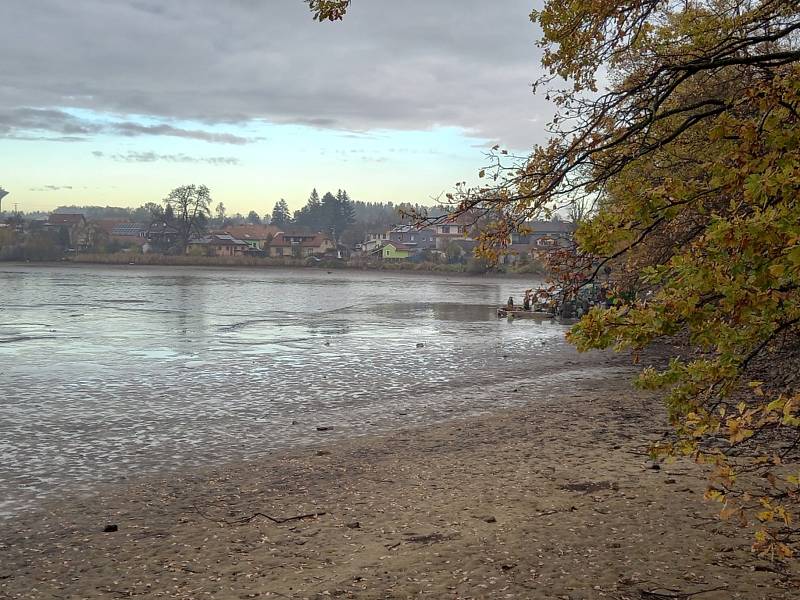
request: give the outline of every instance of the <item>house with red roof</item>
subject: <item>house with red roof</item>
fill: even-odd
[[[255,250],[265,251],[274,237],[281,231],[277,226],[271,225],[247,224],[245,225],[234,225],[226,227],[224,229],[213,232],[214,233],[226,234],[245,242]]]
[[[269,257],[289,257],[304,258],[312,256],[320,256],[330,252],[335,252],[337,248],[335,242],[328,236],[321,233],[299,232],[286,231],[277,233],[269,243]]]
[[[227,234],[211,234],[204,236],[191,239],[188,244],[186,252],[193,255],[202,256],[227,257],[244,255],[252,249],[247,243],[232,236]]]

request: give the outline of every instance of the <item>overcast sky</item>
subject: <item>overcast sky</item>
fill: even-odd
[[[539,75],[536,30],[527,17],[538,2],[523,0],[355,0],[344,22],[316,24],[300,0],[1,0],[0,21],[5,25],[0,40],[0,182],[12,194],[7,199],[26,211],[68,203],[137,205],[163,197],[173,187],[186,183],[205,183],[230,209],[268,211],[280,196],[298,208],[312,189],[346,188],[355,199],[425,202],[463,179],[470,179],[483,162],[482,151],[497,142],[522,151],[541,139],[551,109],[542,98],[532,96],[530,84]]]

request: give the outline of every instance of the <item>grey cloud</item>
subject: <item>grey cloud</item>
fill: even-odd
[[[66,190],[72,190],[73,186],[46,185],[36,188],[29,188],[29,191],[36,192],[44,192]]]
[[[240,164],[240,159],[233,157],[195,157],[182,154],[160,154],[152,151],[142,152],[135,152],[131,151],[126,154],[106,154],[100,151],[93,151],[92,154],[98,158],[107,158],[119,162],[161,162],[184,163],[205,163],[213,165],[236,165]]]
[[[98,122],[82,119],[62,110],[23,107],[10,109],[0,109],[0,134],[8,138],[34,140],[61,141],[68,142],[86,140],[88,135],[102,133],[114,133],[127,137],[146,136],[144,135],[179,137],[224,144],[246,144],[255,140],[227,133],[219,133],[200,130],[190,130],[166,124],[144,125],[128,121],[120,121]],[[63,135],[31,135],[26,132],[44,132]]]
[[[318,128],[336,128],[338,124],[337,118],[326,118],[316,117],[312,118],[308,117],[298,117],[293,120],[294,124],[305,125]]]
[[[529,84],[538,77],[539,50],[533,45],[537,34],[527,15],[539,0],[440,0],[406,0],[403,4],[386,0],[358,0],[342,23],[313,23],[303,0],[248,0],[173,2],[158,0],[36,0],[3,0],[0,4],[0,22],[25,24],[7,29],[0,38],[0,56],[4,56],[0,110],[21,107],[64,107],[85,108],[116,115],[146,114],[168,122],[185,118],[211,124],[259,122],[292,123],[357,132],[385,129],[426,129],[439,126],[462,127],[481,137],[520,148],[543,139],[542,125],[553,111],[542,98],[532,96]],[[221,134],[178,130],[142,131],[119,122],[118,135],[175,135],[217,142],[242,143],[240,139],[204,138]],[[60,135],[94,135],[89,124],[38,115],[40,127],[49,124]]]
[[[24,135],[11,134],[7,135],[0,135],[0,137],[21,141],[37,141],[60,142],[68,143],[73,142],[85,142],[89,138],[77,136],[52,136],[42,135],[38,136],[30,135]]]
[[[99,132],[99,128],[60,110],[28,108],[24,107],[12,109],[0,109],[0,134],[9,134],[13,135],[17,132],[32,131],[44,131],[63,134],[70,137]]]
[[[210,142],[229,144],[246,144],[251,142],[250,138],[246,138],[227,133],[216,133],[199,130],[190,130],[177,128],[167,124],[151,125],[145,125],[129,122],[122,122],[118,123],[113,123],[109,128],[125,136],[156,135],[179,137],[194,139]]]

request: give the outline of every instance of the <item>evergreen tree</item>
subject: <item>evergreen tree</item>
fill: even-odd
[[[313,189],[305,206],[300,210],[295,212],[295,222],[298,226],[315,230],[323,229],[325,220],[323,214],[322,204],[316,189]]]
[[[288,205],[282,197],[275,205],[271,217],[271,224],[272,224],[278,227],[285,227],[290,224],[292,220]]]
[[[319,208],[321,204],[319,195],[316,189],[317,188],[313,188],[311,193],[307,202],[307,207],[308,205],[310,211],[313,211]]]
[[[251,210],[248,214],[246,219],[249,224],[261,224],[261,219],[257,212],[253,210]]]
[[[337,195],[338,205],[338,211],[337,215],[338,221],[337,225],[339,230],[339,240],[346,229],[347,229],[356,222],[353,204],[345,190],[343,190]]]
[[[338,243],[346,229],[354,222],[354,215],[351,203],[345,191],[339,190],[336,196],[328,192],[322,197],[321,210],[323,221],[325,231]]]

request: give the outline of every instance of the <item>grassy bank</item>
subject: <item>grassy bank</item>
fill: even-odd
[[[118,253],[114,254],[84,254],[68,259],[72,263],[119,265],[172,266],[258,267],[263,268],[277,267],[369,270],[456,273],[474,274],[478,275],[495,272],[487,270],[485,265],[476,261],[454,264],[426,262],[415,263],[404,261],[392,262],[353,260],[346,261],[334,259],[308,262],[302,259],[292,258],[268,258],[244,256],[228,257],[216,257],[181,255],[144,254]],[[546,271],[537,263],[530,263],[517,267],[507,267],[503,272],[507,274],[520,274],[544,276]]]
[[[70,257],[68,261],[74,263],[80,263],[120,265],[171,266],[227,266],[250,267],[299,267],[306,266],[301,260],[290,258],[267,258],[243,256],[229,257],[214,257],[183,255],[142,254],[116,253],[118,254],[82,254],[76,257]]]

